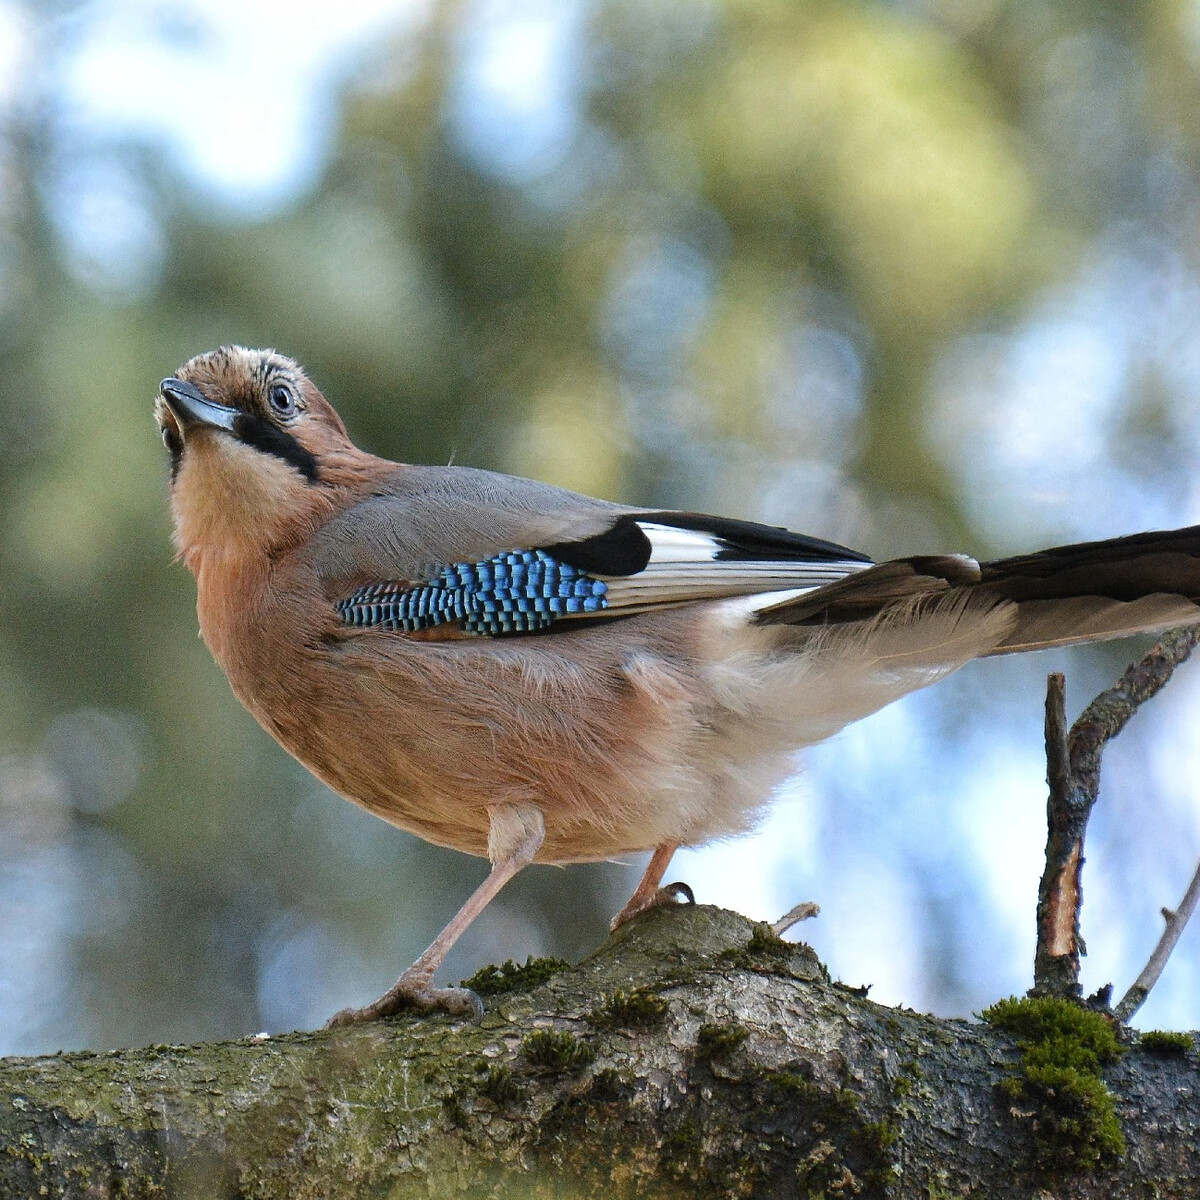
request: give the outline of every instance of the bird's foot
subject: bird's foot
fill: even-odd
[[[478,995],[469,989],[460,987],[438,988],[433,986],[427,978],[409,978],[407,972],[379,999],[361,1009],[347,1008],[335,1014],[326,1024],[326,1029],[372,1021],[399,1014],[440,1012],[469,1019],[474,1023],[481,1021],[484,1015],[484,1006]]]
[[[682,898],[689,904],[695,904],[694,894],[689,885],[683,882],[675,882],[646,892],[636,891],[629,901],[611,922],[610,929],[614,931],[642,912],[654,907],[675,903]]]
[[[820,906],[813,902],[802,902],[794,907],[770,927],[778,938],[794,925],[806,919],[814,918],[820,914]]]

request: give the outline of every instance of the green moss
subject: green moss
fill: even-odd
[[[1053,996],[1001,1000],[980,1014],[985,1021],[1013,1036],[1026,1054],[1033,1055],[1035,1062],[1074,1066],[1081,1070],[1097,1072],[1100,1067],[1116,1060],[1123,1051],[1110,1022],[1102,1015]]]
[[[745,969],[769,972],[786,969],[790,956],[797,951],[797,946],[782,939],[765,922],[754,925],[751,937],[744,945],[723,950],[719,956],[720,961]]]
[[[632,1094],[634,1089],[631,1081],[627,1079],[618,1071],[612,1068],[606,1068],[596,1072],[592,1077],[588,1095],[589,1099],[597,1104],[612,1104],[626,1102]]]
[[[923,1073],[918,1063],[914,1059],[901,1064],[899,1072],[893,1083],[893,1097],[898,1100],[902,1100],[914,1094],[920,1081],[923,1077]]]
[[[894,1179],[896,1172],[891,1160],[893,1149],[899,1137],[898,1131],[889,1121],[883,1121],[865,1123],[852,1131],[847,1138],[847,1147],[849,1151],[869,1165],[863,1175],[863,1180],[869,1188],[882,1189]]]
[[[523,1056],[532,1067],[550,1072],[576,1072],[582,1070],[594,1060],[595,1054],[591,1047],[569,1032],[547,1029],[534,1031],[524,1038],[521,1047]]]
[[[782,938],[766,923],[756,923],[750,939],[743,948],[745,952],[754,955],[763,955],[781,957],[787,957],[792,951],[792,946]]]
[[[1139,1046],[1149,1052],[1163,1057],[1174,1056],[1183,1056],[1195,1048],[1192,1037],[1185,1033],[1154,1030],[1142,1033],[1139,1038]]]
[[[748,1035],[748,1031],[736,1023],[731,1022],[723,1025],[711,1024],[703,1024],[698,1030],[696,1046],[697,1054],[711,1061],[727,1058],[740,1047]]]
[[[895,1128],[887,1121],[865,1123],[850,1134],[849,1142],[865,1154],[878,1156],[888,1153],[899,1137]]]
[[[808,1110],[813,1118],[825,1128],[841,1127],[858,1120],[859,1102],[854,1093],[844,1088],[825,1090],[797,1071],[762,1071],[758,1076],[767,1089],[766,1101],[787,1108],[802,1107]]]
[[[1022,1057],[1020,1073],[1001,1082],[1001,1091],[1013,1104],[1035,1108],[1033,1131],[1038,1164],[1045,1170],[1078,1171],[1113,1162],[1124,1153],[1125,1143],[1112,1096],[1101,1079],[1100,1068],[1114,1061],[1123,1051],[1109,1022],[1100,1014],[1056,997],[1005,999],[980,1014],[985,1021],[1015,1037]]]
[[[669,1010],[668,1002],[647,987],[640,987],[629,991],[615,990],[604,1004],[586,1015],[587,1022],[597,1029],[611,1029],[618,1028],[645,1031],[661,1026]]]
[[[528,957],[523,967],[508,959],[500,966],[491,965],[484,967],[467,980],[463,980],[461,985],[481,995],[496,995],[510,992],[531,990],[557,973],[570,968],[570,964],[564,960],[553,958],[538,958]]]
[[[508,1067],[503,1065],[495,1065],[488,1068],[486,1076],[478,1087],[480,1093],[500,1108],[510,1107],[524,1102],[528,1096],[527,1089]]]
[[[457,1128],[464,1128],[468,1123],[468,1114],[459,1097],[456,1093],[452,1093],[442,1098],[443,1108],[451,1125]]]
[[[661,1149],[660,1166],[668,1176],[677,1180],[695,1180],[698,1176],[702,1158],[703,1140],[699,1125],[693,1119],[685,1118],[664,1139]]]

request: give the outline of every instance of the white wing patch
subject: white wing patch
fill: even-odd
[[[648,537],[652,546],[650,563],[712,562],[725,546],[719,539],[708,533],[648,522],[638,521],[637,525]]]

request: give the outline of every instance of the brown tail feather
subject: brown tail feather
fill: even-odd
[[[885,563],[758,614],[759,622],[773,624],[823,625],[866,619],[893,605],[964,590],[986,592],[1017,603],[1016,623],[991,653],[997,654],[1120,637],[1200,621],[1200,525],[1188,528],[1051,548],[1036,553],[979,564],[965,557],[949,556],[906,559]]]

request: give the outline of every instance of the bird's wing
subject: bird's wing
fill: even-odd
[[[764,596],[764,603],[825,586],[872,565],[863,555],[832,543],[769,526],[690,513],[629,509],[528,481],[466,469],[407,468],[388,487],[329,522],[314,541],[319,574],[327,581],[354,581],[335,601],[345,624],[413,632],[444,625],[473,635],[542,632],[580,620],[620,617],[669,605],[734,596]]]

